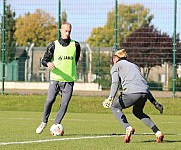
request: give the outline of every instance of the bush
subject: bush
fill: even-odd
[[[161,91],[163,90],[163,84],[162,83],[158,83],[153,81],[149,81],[148,84],[150,88],[150,90],[154,90]]]
[[[181,78],[177,78],[176,80],[176,84],[175,87],[176,85],[175,90],[177,91],[181,91]],[[173,89],[173,82],[171,77],[169,80],[169,83],[168,87],[171,92]]]

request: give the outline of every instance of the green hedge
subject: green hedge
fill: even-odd
[[[149,81],[148,84],[150,88],[150,90],[154,90],[161,91],[163,90],[163,84],[162,83],[158,83],[153,81]]]
[[[181,78],[177,78],[176,80],[176,84],[175,87],[176,85],[175,90],[177,91],[181,91]],[[171,77],[169,80],[168,90],[169,89],[171,92],[173,89],[173,82]]]

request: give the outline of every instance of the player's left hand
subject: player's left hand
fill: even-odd
[[[154,105],[157,110],[159,110],[160,114],[164,113],[163,112],[163,105],[162,105],[157,102],[155,102]]]
[[[110,108],[112,104],[113,100],[113,98],[109,97],[103,101],[102,104],[104,108]]]

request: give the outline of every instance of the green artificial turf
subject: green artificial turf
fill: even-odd
[[[124,111],[130,124],[135,128],[136,132],[131,138],[131,142],[127,144],[123,143],[125,132],[121,125],[119,123],[114,117],[110,109],[104,109],[102,106],[103,97],[93,97],[73,96],[70,102],[68,110],[62,122],[65,129],[65,135],[59,137],[50,135],[49,130],[54,121],[60,102],[60,97],[58,97],[53,107],[53,109],[49,119],[49,123],[42,134],[36,134],[35,131],[39,124],[40,124],[43,111],[43,107],[46,96],[38,95],[7,95],[3,96],[0,96],[0,150],[48,150],[50,149],[57,150],[61,149],[66,150],[112,150],[110,149],[119,150],[138,150],[142,149],[153,150],[157,149],[162,150],[170,149],[179,150],[181,146],[181,116],[180,118],[181,110],[181,101],[179,98],[175,99],[158,99],[164,106],[164,113],[161,115],[150,102],[147,103],[144,110],[158,126],[165,136],[163,143],[155,143],[155,136],[150,129],[146,126],[131,113],[132,109],[130,108]]]

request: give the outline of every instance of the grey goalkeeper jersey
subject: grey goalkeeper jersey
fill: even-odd
[[[116,63],[116,65],[115,63],[111,69],[110,74],[111,72],[112,82],[110,91],[110,95],[109,96],[114,98],[118,90],[120,84],[121,84],[123,92],[123,93],[127,94],[132,93],[147,93],[149,92],[149,88],[147,84],[147,82],[142,75],[140,70],[138,66],[126,60],[121,60]]]

